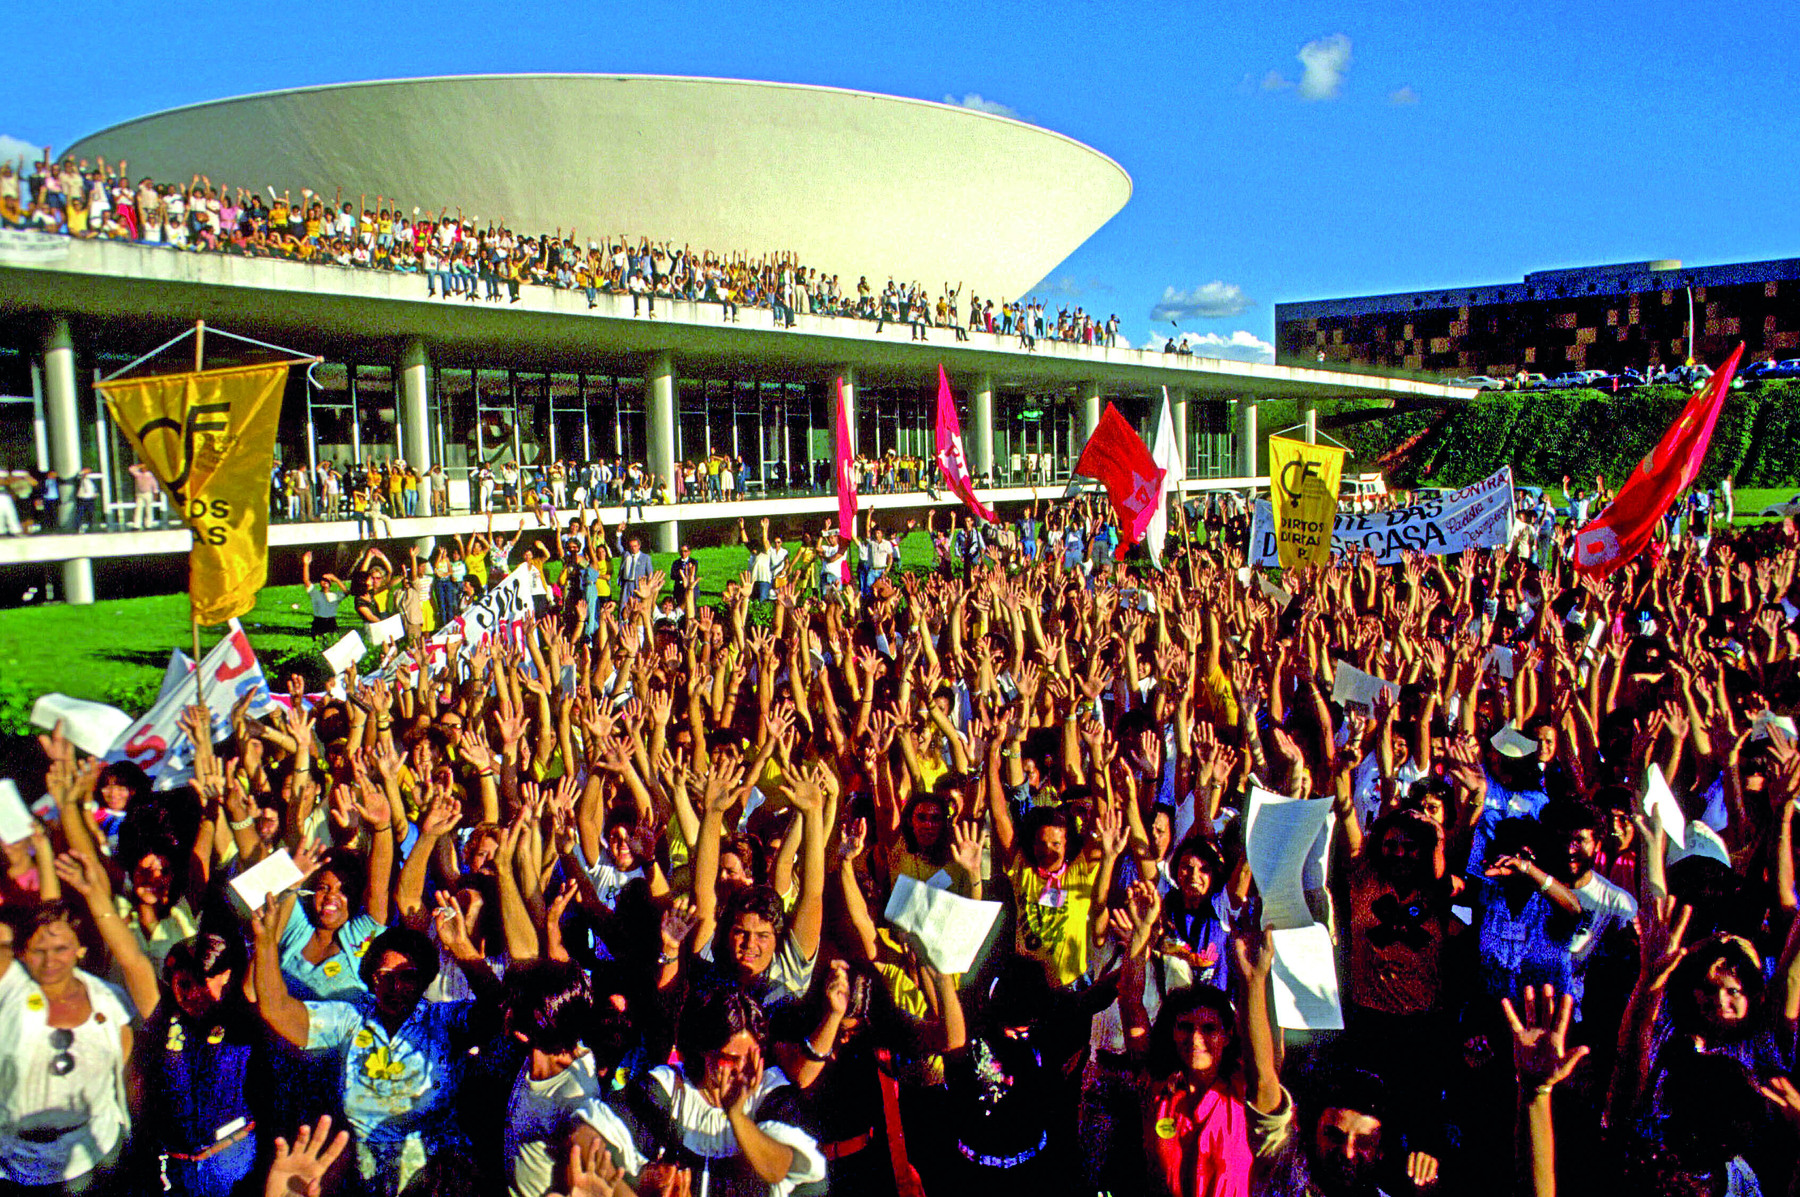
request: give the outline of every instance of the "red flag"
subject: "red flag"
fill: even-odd
[[[949,488],[981,519],[988,522],[996,521],[993,512],[984,506],[975,495],[973,480],[969,470],[959,425],[950,388],[943,368],[940,363],[935,435],[936,460]]]
[[[1159,468],[1136,430],[1108,403],[1098,424],[1086,443],[1075,469],[1076,474],[1095,479],[1105,485],[1112,506],[1120,521],[1121,539],[1115,550],[1115,559],[1121,559],[1143,536],[1158,507],[1165,470]]]
[[[1602,578],[1634,559],[1648,544],[1657,524],[1679,494],[1693,482],[1703,462],[1724,399],[1744,348],[1741,343],[1717,372],[1694,395],[1654,449],[1624,481],[1610,505],[1576,535],[1575,564],[1579,571]]]
[[[857,498],[855,475],[848,420],[844,397],[842,377],[835,379],[836,395],[836,477],[839,505],[839,533],[846,543],[854,539]]]

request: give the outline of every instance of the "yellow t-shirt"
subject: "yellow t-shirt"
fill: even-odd
[[[950,861],[940,866],[908,850],[904,841],[898,841],[889,848],[888,859],[890,880],[903,875],[927,884],[941,873],[948,878],[950,891],[962,897],[974,897],[974,878],[958,862]]]
[[[1015,901],[1017,950],[1022,954],[1046,963],[1052,968],[1055,982],[1067,987],[1086,972],[1090,917],[1101,862],[1079,858],[1067,862],[1059,876],[1047,879],[1023,857],[1007,869]]]
[[[1198,714],[1215,722],[1221,722],[1228,726],[1236,726],[1239,719],[1239,710],[1237,700],[1230,683],[1222,667],[1215,667],[1202,681],[1202,698]]]

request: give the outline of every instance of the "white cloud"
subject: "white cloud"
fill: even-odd
[[[22,139],[4,134],[0,134],[0,161],[15,163],[22,157],[29,163],[39,161],[42,153],[42,147]]]
[[[1302,46],[1298,54],[1303,70],[1298,86],[1299,95],[1306,100],[1336,99],[1351,61],[1351,40],[1340,32],[1327,37],[1311,41]]]
[[[1255,301],[1245,295],[1239,286],[1216,280],[1187,291],[1179,291],[1172,286],[1166,287],[1163,297],[1151,310],[1150,318],[1156,322],[1185,320],[1199,318],[1222,318],[1236,315],[1255,305]]]
[[[1262,90],[1267,91],[1285,90],[1294,86],[1292,82],[1283,77],[1279,71],[1272,69],[1263,78],[1260,85]]]
[[[1389,94],[1389,103],[1395,105],[1410,105],[1419,103],[1419,96],[1415,89],[1408,85],[1404,85]]]
[[[1274,345],[1241,328],[1228,334],[1182,332],[1174,336],[1177,346],[1186,345],[1197,356],[1265,363],[1274,362]],[[1146,335],[1145,350],[1159,350],[1169,341],[1170,335],[1153,330]]]
[[[1089,276],[1085,281],[1072,275],[1064,275],[1060,277],[1047,277],[1028,290],[1027,295],[1052,299],[1062,298],[1074,299],[1087,294],[1111,294],[1116,289],[1096,276]]]
[[[1014,119],[1022,119],[1017,110],[1005,104],[985,98],[979,94],[971,92],[959,98],[950,94],[944,96],[943,103]]]

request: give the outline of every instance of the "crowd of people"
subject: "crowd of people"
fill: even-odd
[[[1000,303],[971,294],[964,307],[961,284],[945,283],[934,298],[924,284],[889,281],[877,292],[864,275],[852,286],[788,253],[730,254],[621,234],[583,241],[574,230],[528,233],[444,207],[434,212],[385,197],[347,199],[340,189],[330,200],[309,188],[294,192],[229,186],[196,173],[186,184],[130,179],[127,162],[52,160],[47,150],[39,161],[0,162],[0,226],[91,240],[121,241],[191,252],[221,253],[420,275],[431,297],[469,302],[518,303],[525,285],[580,292],[593,310],[602,294],[630,298],[633,317],[655,318],[657,300],[718,304],[722,321],[738,321],[744,307],[769,310],[777,328],[794,328],[796,313],[853,319],[908,326],[913,340],[926,340],[934,327],[966,341],[970,330],[1017,338],[1028,349],[1041,339],[1110,346],[1117,344],[1117,315],[1103,321],[1076,306],[1051,313],[1036,299]]]
[[[690,552],[658,571],[633,532],[573,519],[552,537],[482,538],[396,565],[377,550],[312,586],[369,622],[400,612],[408,634],[377,678],[340,675],[324,694],[291,677],[266,713],[189,711],[193,777],[153,781],[129,761],[94,761],[48,733],[39,820],[7,851],[0,915],[0,1184],[6,1192],[486,1194],[1134,1194],[1356,1197],[1429,1193],[1751,1194],[1789,1191],[1800,1154],[1800,1092],[1792,1080],[1800,989],[1795,857],[1798,531],[1671,526],[1644,556],[1604,581],[1575,575],[1566,525],[1534,545],[1378,564],[1366,554],[1287,573],[1273,590],[1243,572],[1249,520],[1241,503],[1197,502],[1158,567],[1114,559],[1119,534],[1105,505],[1082,498],[984,524],[970,517],[814,532],[740,524],[746,572],[705,596]],[[1330,806],[1329,834],[1307,853],[1306,906],[1330,931],[1343,1029],[1296,1029],[1282,943],[1246,854],[1254,792]],[[425,641],[516,564],[543,583],[532,616],[433,670]],[[900,917],[920,888],[999,905],[992,932],[963,973],[945,972],[933,927]],[[249,908],[230,882],[286,852],[294,868]],[[1388,683],[1371,703],[1334,699],[1334,680],[1351,668]],[[933,544],[932,567],[902,571],[896,544],[914,534]]]

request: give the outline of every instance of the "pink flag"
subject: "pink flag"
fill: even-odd
[[[950,388],[944,370],[940,364],[935,437],[937,462],[949,488],[981,519],[988,522],[995,522],[995,516],[976,496],[964,449],[959,425]]]
[[[1704,461],[1718,416],[1744,348],[1741,343],[1716,373],[1695,393],[1659,442],[1622,484],[1608,507],[1576,534],[1575,567],[1581,572],[1602,578],[1634,559],[1650,541],[1657,524],[1682,491],[1692,484]]]
[[[835,379],[836,393],[836,475],[840,521],[839,534],[847,542],[854,539],[857,502],[854,465],[842,378]]]

